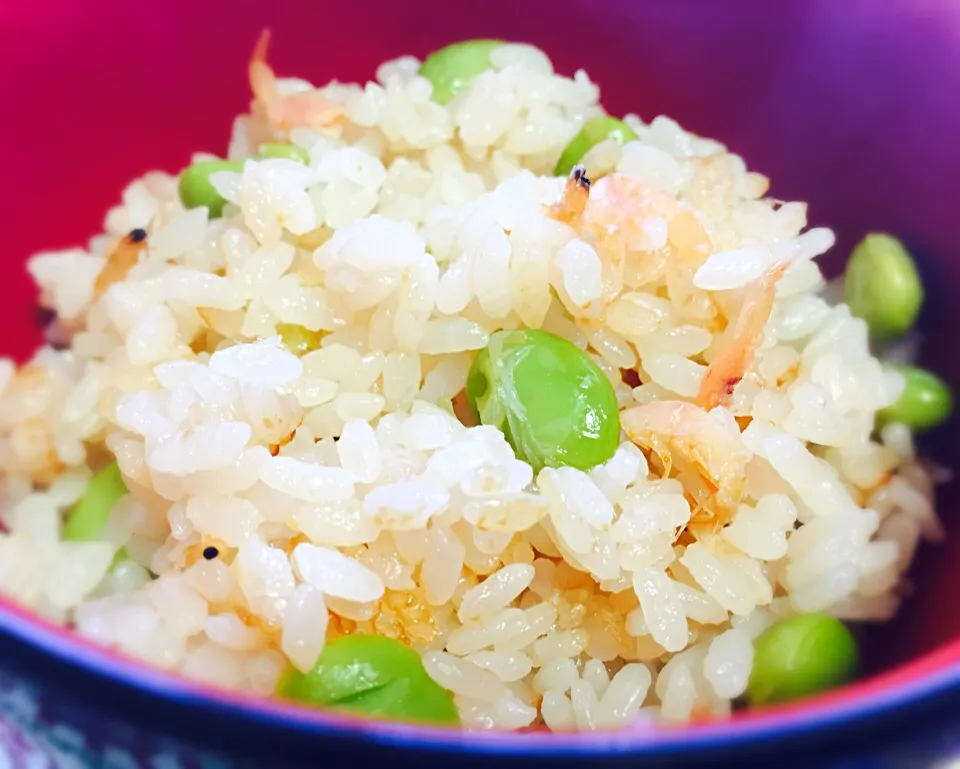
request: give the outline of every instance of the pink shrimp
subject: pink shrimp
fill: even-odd
[[[659,217],[666,222],[668,229],[668,241],[681,252],[700,251],[704,259],[709,253],[709,239],[704,229],[694,215],[672,196],[634,177],[620,173],[607,174],[593,184],[586,176],[584,166],[576,166],[568,179],[560,202],[548,210],[550,216],[571,226],[592,232],[601,247],[618,248],[633,247],[633,242],[645,233],[644,226],[649,217]]]
[[[746,289],[746,295],[736,321],[731,343],[719,352],[710,364],[702,380],[696,400],[698,405],[708,410],[728,402],[736,386],[740,382],[753,361],[756,350],[763,340],[765,327],[772,311],[778,281],[795,260],[792,256],[776,262]]]
[[[278,91],[276,75],[266,60],[270,37],[270,30],[264,29],[254,49],[249,65],[249,78],[255,101],[263,111],[272,128],[284,133],[295,127],[304,127],[321,130],[344,118],[344,111],[342,106],[326,98],[316,90],[312,90],[283,95]]]
[[[725,523],[742,499],[747,465],[751,456],[743,444],[739,425],[729,414],[709,413],[696,405],[683,401],[660,400],[633,407],[620,412],[621,425],[631,440],[637,445],[652,452],[659,459],[664,479],[678,472],[694,500],[695,514],[694,523],[711,526]]]
[[[135,229],[125,236],[109,255],[103,268],[96,278],[93,293],[94,298],[98,297],[114,283],[124,280],[132,268],[138,263],[140,256],[147,247],[146,239],[148,235],[143,229]]]
[[[660,247],[651,244],[647,227],[657,220],[666,225],[667,241],[683,262],[690,262],[693,269],[711,253],[709,237],[695,215],[670,195],[626,174],[616,173],[604,176],[592,184],[586,176],[583,166],[576,166],[568,179],[561,200],[547,210],[549,216],[570,226],[594,245],[603,265],[604,295],[614,297],[622,288],[626,258],[652,258],[643,252]]]

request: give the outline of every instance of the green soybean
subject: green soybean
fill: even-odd
[[[75,541],[87,541],[96,540],[101,534],[106,524],[110,512],[115,503],[128,492],[116,462],[111,462],[91,479],[83,495],[64,522],[63,539]]]
[[[510,330],[493,333],[485,349],[478,354],[468,375],[467,395],[470,406],[481,423],[498,427],[513,447],[518,457],[530,463],[536,472],[544,466],[588,469],[604,462],[614,454],[619,443],[620,429],[618,404],[612,383],[588,355],[570,342],[550,333],[537,330]]]
[[[318,706],[323,706],[387,719],[443,725],[459,725],[459,717],[451,695],[430,678],[424,668],[419,654],[396,639],[372,635],[350,635],[327,644],[313,669],[307,675],[291,669],[281,678],[277,690],[280,697]]]
[[[792,617],[766,630],[755,642],[754,661],[747,689],[747,699],[751,705],[769,704],[799,699],[834,688],[847,682],[856,675],[859,665],[859,654],[856,641],[850,631],[839,619],[823,614],[806,614]]]
[[[953,410],[953,398],[951,388],[941,379],[930,371],[914,366],[902,364],[890,365],[891,369],[898,371],[904,376],[904,388],[896,402],[878,413],[878,421],[881,425],[893,422],[903,423],[914,431],[922,431],[936,427],[944,423],[950,416]]]
[[[611,139],[620,145],[637,140],[638,136],[632,128],[621,120],[611,116],[599,116],[586,121],[579,133],[569,142],[560,157],[554,171],[557,176],[568,176],[574,167],[580,162],[590,149],[605,140]]]
[[[909,331],[915,324],[924,300],[924,290],[914,260],[899,240],[884,233],[873,233],[866,236],[853,251],[847,265],[844,278],[845,300],[854,315],[865,320],[873,337],[879,339],[888,339]]]
[[[447,104],[464,88],[468,86],[476,77],[491,66],[489,58],[492,51],[504,44],[502,40],[480,39],[456,43],[436,51],[429,55],[421,64],[419,74],[431,82],[433,88],[432,99],[441,104]]]
[[[210,218],[217,218],[221,216],[223,207],[226,202],[217,191],[211,182],[210,178],[213,173],[224,171],[242,172],[243,163],[239,161],[217,160],[195,162],[182,172],[179,179],[178,188],[179,197],[186,208],[191,209],[203,206],[207,207]]]
[[[285,143],[267,143],[259,145],[258,154],[260,158],[272,158],[287,159],[302,163],[304,165],[309,165],[310,160],[308,152],[302,148],[293,144]]]

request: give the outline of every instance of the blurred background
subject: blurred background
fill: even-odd
[[[481,3],[422,1],[333,3],[310,0],[136,0],[3,0],[0,4],[0,53],[6,74],[0,79],[3,200],[0,217],[7,263],[22,262],[32,250],[78,244],[94,233],[127,182],[148,169],[180,170],[195,149],[225,153],[231,118],[249,104],[246,64],[260,28],[270,26],[275,33],[270,59],[280,74],[296,74],[315,81],[370,79],[380,61],[407,53],[421,56],[451,40],[500,35],[542,46],[563,72],[584,68],[601,87],[604,105],[613,113],[636,111],[646,120],[665,112],[691,130],[718,138],[773,180],[773,196],[812,201],[811,220],[839,228],[839,255],[867,228],[890,228],[932,250],[954,247],[940,225],[955,206],[952,189],[941,189],[940,180],[960,177],[960,152],[930,152],[960,137],[960,65],[960,4],[951,0],[801,0],[777,3],[760,0],[487,0]],[[14,270],[0,286],[0,302],[29,313],[34,296],[22,271]],[[4,351],[27,355],[35,339],[15,339]],[[928,168],[928,160],[950,167]]]

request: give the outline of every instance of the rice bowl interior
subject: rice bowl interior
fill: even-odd
[[[445,105],[413,57],[386,63],[366,86],[274,80],[261,46],[250,67],[255,103],[234,125],[226,157],[240,164],[209,176],[224,208],[185,207],[176,177],[154,171],[131,184],[87,248],[36,255],[29,268],[56,320],[45,346],[26,367],[3,361],[0,397],[1,538],[0,590],[88,638],[189,677],[272,696],[291,671],[311,672],[327,646],[360,634],[395,639],[419,654],[426,674],[450,695],[463,728],[586,730],[727,714],[748,690],[759,637],[793,616],[823,613],[855,623],[888,621],[906,593],[906,574],[918,542],[943,535],[933,509],[934,470],[915,456],[910,430],[895,422],[876,432],[876,414],[896,403],[905,381],[872,354],[866,324],[843,304],[830,304],[816,259],[833,245],[830,231],[806,228],[806,205],[764,198],[769,183],[716,142],[689,134],[668,118],[623,117],[637,141],[599,141],[580,159],[593,184],[554,173],[559,157],[589,119],[603,116],[598,89],[582,71],[565,78],[533,47],[505,43],[490,50],[489,65]],[[516,435],[477,420],[463,397],[472,364],[498,331],[540,328],[573,343],[605,374],[617,400],[621,430],[611,455],[595,467],[539,466],[518,454]],[[95,537],[70,535],[70,518],[99,474],[115,460],[125,492],[111,504]],[[742,318],[772,300],[737,382],[713,391],[707,387],[737,343]],[[260,155],[266,142],[298,146],[308,161]]]

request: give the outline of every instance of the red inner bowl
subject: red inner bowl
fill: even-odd
[[[177,172],[195,150],[225,152],[232,117],[247,108],[246,62],[258,33],[265,25],[275,30],[271,61],[281,75],[299,75],[315,81],[370,79],[379,62],[408,52],[420,56],[448,42],[474,37],[501,37],[538,44],[568,75],[581,66],[601,85],[603,103],[612,113],[669,114],[694,132],[718,138],[773,180],[772,194],[783,199],[809,201],[811,223],[834,227],[839,243],[825,263],[836,272],[852,244],[867,230],[884,229],[905,238],[918,252],[929,294],[923,319],[926,364],[960,386],[960,356],[947,353],[954,329],[960,328],[960,279],[953,186],[960,173],[960,5],[906,0],[807,0],[801,3],[601,0],[492,0],[474,5],[411,0],[404,3],[334,4],[305,0],[268,4],[251,1],[126,0],[7,0],[0,8],[0,56],[6,76],[0,82],[0,146],[5,148],[0,229],[4,234],[0,311],[6,332],[1,353],[26,360],[39,343],[35,289],[23,269],[26,258],[38,250],[82,244],[99,229],[105,213],[131,179],[154,167]],[[913,574],[917,589],[895,622],[871,633],[866,648],[869,670],[887,672],[869,683],[799,708],[820,708],[867,698],[939,672],[960,658],[960,614],[949,600],[960,577],[960,536],[921,552]],[[937,459],[953,468],[958,451],[949,426],[930,442]],[[950,530],[956,496],[949,487],[940,497],[939,509]]]

